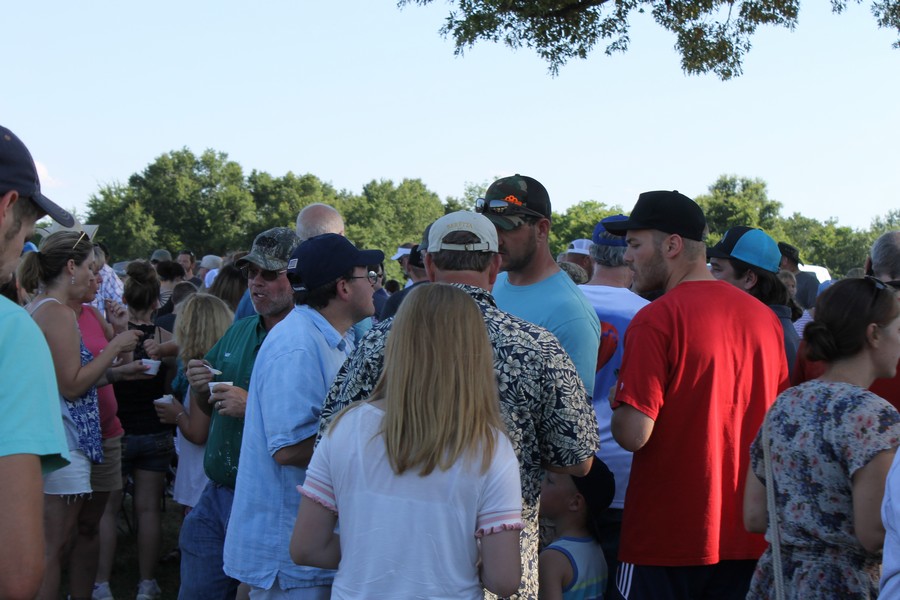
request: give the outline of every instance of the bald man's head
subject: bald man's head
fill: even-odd
[[[329,205],[322,203],[314,203],[303,208],[298,215],[296,223],[296,232],[301,241],[323,234],[330,233],[344,236],[344,222],[339,212]]]

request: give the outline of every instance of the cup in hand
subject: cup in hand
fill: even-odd
[[[173,403],[173,395],[167,394],[160,398],[154,400],[153,403],[156,405],[165,405]]]
[[[146,359],[141,359],[142,363],[149,368],[145,372],[146,374],[151,375],[157,375],[162,361],[149,359],[145,358]]]
[[[233,382],[213,381],[215,382],[209,382],[209,389],[211,396],[214,392],[214,390],[215,386],[220,385],[224,385],[229,386],[233,385]]]

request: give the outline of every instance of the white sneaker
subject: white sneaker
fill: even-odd
[[[159,600],[161,597],[161,591],[155,579],[151,580],[144,580],[139,583],[136,600]]]
[[[93,589],[92,596],[92,600],[115,600],[112,594],[110,589],[109,582],[101,582],[95,584]]]

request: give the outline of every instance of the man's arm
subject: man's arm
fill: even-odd
[[[0,481],[5,482],[0,488],[0,540],[4,540],[0,547],[0,599],[34,598],[41,584],[44,568],[43,491],[40,461],[38,456],[30,454],[17,454],[0,457]]]
[[[582,462],[575,465],[567,466],[541,465],[545,469],[557,473],[570,475],[580,477],[586,476],[590,470],[593,462],[594,456],[590,456]]]
[[[655,421],[639,410],[627,404],[619,404],[613,411],[611,426],[613,436],[618,444],[624,449],[631,452],[635,452],[642,448],[649,440],[654,428]]]
[[[281,448],[274,453],[273,457],[278,464],[282,466],[294,466],[304,468],[308,466],[315,446],[316,436],[312,436],[295,444]]]
[[[543,415],[537,429],[540,443],[542,467],[553,472],[582,476],[589,471],[595,453],[599,447],[598,427],[595,412],[581,379],[571,359],[554,336],[545,330],[539,338],[543,363],[540,379],[540,409]]]

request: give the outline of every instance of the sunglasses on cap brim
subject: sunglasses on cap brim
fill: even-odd
[[[478,198],[475,204],[475,212],[483,214],[490,214],[507,217],[514,216],[529,216],[541,219],[544,215],[518,204],[512,203],[505,200],[487,200],[483,198]]]

